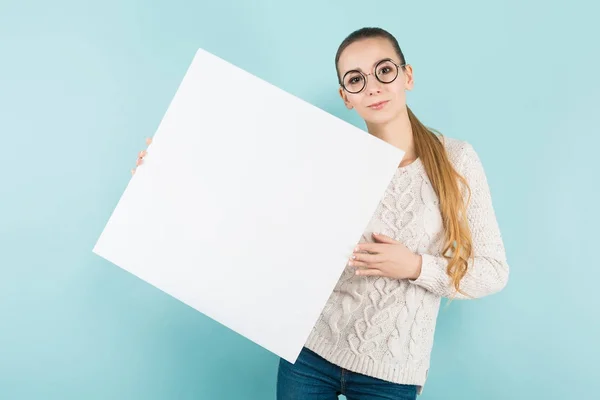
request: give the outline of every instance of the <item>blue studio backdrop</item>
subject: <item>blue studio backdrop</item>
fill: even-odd
[[[600,279],[598,166],[600,89],[598,3],[590,0],[558,1],[529,0],[428,2],[362,1],[130,0],[78,1],[0,0],[0,400],[53,399],[274,399],[277,359],[274,355],[92,253],[93,246],[129,180],[136,155],[156,129],[199,46],[345,120],[362,127],[362,120],[344,108],[338,96],[333,60],[339,42],[352,30],[365,26],[381,26],[396,35],[415,74],[415,89],[407,95],[409,104],[426,125],[474,144],[486,168],[511,267],[510,283],[502,293],[476,301],[455,301],[440,311],[430,374],[422,400],[592,399],[598,397],[599,305],[594,291]]]

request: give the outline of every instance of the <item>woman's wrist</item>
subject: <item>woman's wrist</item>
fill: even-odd
[[[414,280],[418,279],[421,274],[422,266],[422,257],[419,253],[414,253],[413,262],[412,260],[411,267],[411,274],[409,278],[410,279]]]

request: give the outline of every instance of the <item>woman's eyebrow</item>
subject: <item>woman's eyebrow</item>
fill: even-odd
[[[378,60],[373,63],[371,68],[375,67],[377,64],[384,60],[392,59],[389,57],[385,57]],[[350,69],[347,71],[346,72],[358,70],[362,72],[364,72],[360,67],[356,67],[352,69]]]

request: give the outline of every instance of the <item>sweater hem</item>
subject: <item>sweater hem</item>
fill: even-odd
[[[383,380],[394,383],[409,385],[416,385],[418,395],[422,393],[427,377],[429,365],[421,366],[409,367],[405,365],[382,362],[376,362],[367,357],[357,355],[349,350],[340,349],[330,344],[323,338],[313,332],[304,346],[314,352],[328,361],[346,370]]]

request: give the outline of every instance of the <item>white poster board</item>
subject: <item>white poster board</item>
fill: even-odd
[[[288,361],[295,362],[300,351],[395,172],[405,152],[201,49],[196,54],[154,136],[144,163],[132,178],[93,249],[95,253]]]

